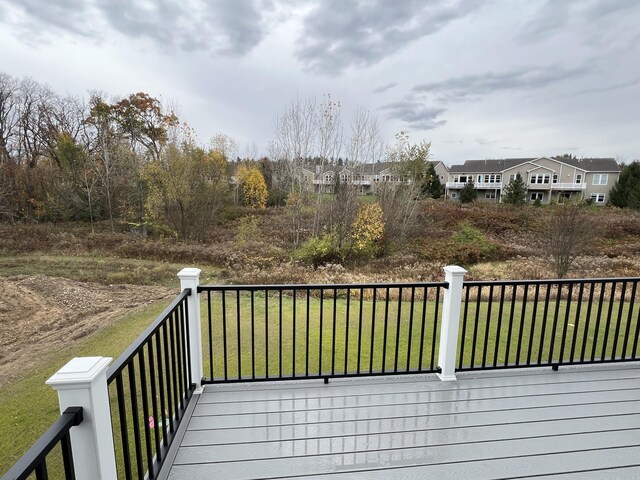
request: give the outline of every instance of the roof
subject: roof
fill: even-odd
[[[453,165],[449,168],[450,173],[492,173],[504,171],[525,163],[534,161],[543,158],[549,158],[586,171],[620,172],[620,167],[614,158],[584,158],[580,159],[565,157],[533,157],[531,158],[519,158],[497,159],[475,160],[467,160],[461,165]]]

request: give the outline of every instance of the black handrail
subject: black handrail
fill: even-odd
[[[436,371],[437,334],[442,290],[448,288],[448,282],[289,285],[201,285],[197,292],[206,293],[206,345],[202,350],[208,354],[208,376],[202,383],[246,382],[270,380],[313,379],[343,377],[428,373]]]
[[[116,449],[119,470],[124,472],[125,478],[152,479],[157,478],[195,389],[191,378],[188,298],[191,294],[191,289],[184,289],[171,303],[127,349],[110,367],[107,373],[107,380],[115,402],[112,419]]]
[[[26,480],[35,472],[37,479],[48,478],[46,459],[47,455],[60,443],[66,480],[76,480],[69,432],[72,427],[80,425],[83,420],[83,407],[68,407],[53,424],[13,466],[2,478],[2,480]]]

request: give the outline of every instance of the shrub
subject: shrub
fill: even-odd
[[[330,263],[339,263],[343,260],[343,256],[338,246],[338,239],[336,233],[329,233],[325,232],[318,236],[312,237],[305,241],[299,248],[294,251],[294,258],[303,262],[311,264],[315,270],[320,266]]]
[[[385,226],[383,219],[383,212],[379,203],[372,203],[361,206],[358,212],[351,228],[352,232],[351,234],[353,242],[353,251],[355,255],[366,258],[371,258],[377,256],[382,252]]]

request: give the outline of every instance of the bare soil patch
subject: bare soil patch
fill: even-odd
[[[99,330],[109,326],[134,310],[175,295],[175,290],[160,286],[118,285],[105,285],[42,275],[0,278],[0,388],[18,376],[21,371],[27,370],[38,363],[44,354],[62,349]]]

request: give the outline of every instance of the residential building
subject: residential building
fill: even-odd
[[[373,194],[380,184],[391,182],[406,182],[410,181],[406,176],[400,175],[397,170],[398,162],[376,162],[343,166],[331,165],[300,168],[302,178],[306,183],[313,174],[313,184],[316,191],[324,193],[333,193],[338,181],[352,185],[357,187],[360,194]],[[448,167],[442,161],[430,161],[443,186],[447,180],[449,171]]]
[[[472,179],[479,200],[500,202],[505,187],[520,173],[527,187],[527,201],[532,202],[538,200],[542,203],[548,203],[552,200],[558,200],[575,198],[590,199],[597,205],[603,205],[607,202],[610,188],[615,184],[620,172],[620,167],[614,158],[588,158],[580,159],[565,157],[541,157],[537,158],[522,158],[479,160],[467,160],[461,165],[454,165],[450,167],[445,193],[447,198],[457,199],[461,190],[468,181]]]

